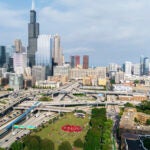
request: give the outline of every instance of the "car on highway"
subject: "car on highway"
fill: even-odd
[[[7,142],[9,140],[7,139],[4,141]]]

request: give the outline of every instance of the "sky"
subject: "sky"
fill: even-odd
[[[127,61],[131,61],[134,63],[139,63],[140,55],[150,57],[150,0],[35,0],[35,4],[37,13],[37,20],[40,24],[40,34],[59,34],[61,37],[61,45],[67,62],[69,60],[69,56],[74,55],[81,55],[81,56],[85,54],[90,56],[90,66],[105,66],[111,63],[117,63],[121,64]],[[0,45],[12,45],[15,39],[21,39],[24,45],[27,46],[27,39],[28,35],[27,30],[27,25],[29,21],[29,12],[31,8],[31,0],[0,0]]]

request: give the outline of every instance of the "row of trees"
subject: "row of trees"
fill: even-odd
[[[55,150],[55,146],[54,142],[48,139],[42,139],[38,136],[33,136],[29,135],[27,136],[21,141],[17,141],[12,144],[10,148],[10,150]],[[73,149],[71,144],[67,141],[62,142],[59,146],[58,149],[59,150],[71,150]],[[74,141],[73,146],[79,148],[83,148],[84,143],[83,142],[81,139],[78,139]],[[0,149],[0,150],[4,150],[5,149]]]
[[[24,138],[23,139],[21,143],[21,141],[17,141],[12,144],[10,148],[10,150],[54,150],[54,144],[51,140],[47,139],[42,139],[38,136],[29,136],[31,135],[27,136]]]
[[[84,150],[109,150],[107,149],[111,150],[112,148],[111,131],[112,133],[112,121],[108,119],[107,120],[106,113],[106,109],[104,108],[98,109],[96,108],[92,110],[92,114],[90,122],[90,128],[87,133],[86,138],[85,136]]]

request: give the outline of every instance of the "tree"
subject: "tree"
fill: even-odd
[[[78,139],[74,141],[74,146],[77,147],[82,148],[83,147],[83,143],[81,139]]]
[[[38,136],[29,136],[25,137],[23,141],[24,141],[24,145],[30,150],[40,150],[41,146],[40,148],[41,142],[41,138]]]
[[[147,119],[146,124],[146,125],[150,125],[150,119]]]
[[[10,147],[11,150],[23,150],[23,143],[22,143],[18,141],[17,141],[13,143],[12,144]]]
[[[59,145],[58,150],[72,150],[72,146],[71,145],[68,141],[65,141],[63,142]]]
[[[134,84],[139,84],[139,80],[134,80]]]
[[[134,105],[128,102],[125,104],[123,105],[126,107],[134,107]]]
[[[47,139],[43,139],[41,143],[41,150],[54,150],[54,148],[55,150],[54,145],[53,141]]]

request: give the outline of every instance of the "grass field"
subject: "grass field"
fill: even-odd
[[[89,126],[89,117],[87,114],[86,117],[82,119],[83,118],[76,118],[72,113],[68,113],[63,117],[58,120],[54,123],[53,124],[49,124],[48,127],[46,127],[39,132],[33,133],[43,138],[47,138],[51,140],[55,143],[55,149],[57,150],[60,143],[64,141],[69,141],[73,146],[73,142],[77,139],[79,138],[83,140],[81,141],[84,141],[84,138],[88,130]],[[84,128],[83,129],[81,132],[77,133],[72,133],[66,132],[61,129],[62,125],[63,126],[66,125],[78,125]],[[80,149],[75,149],[78,150],[82,150]]]

